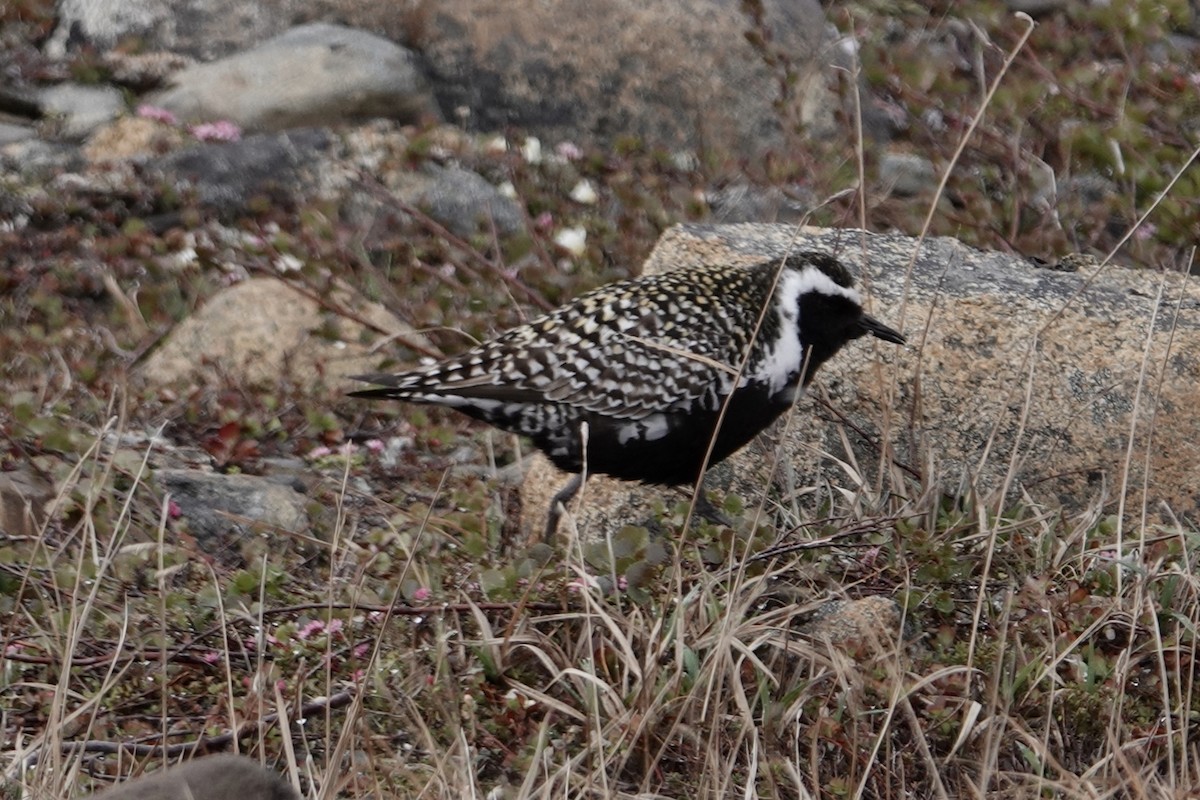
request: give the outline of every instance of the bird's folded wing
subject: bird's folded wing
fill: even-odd
[[[702,343],[666,342],[625,334],[613,333],[608,342],[587,360],[567,357],[553,367],[554,378],[541,389],[547,399],[576,406],[602,415],[625,419],[641,419],[656,413],[687,410],[706,395],[723,395],[732,383],[733,370],[705,355]]]

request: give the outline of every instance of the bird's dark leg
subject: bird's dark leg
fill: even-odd
[[[556,531],[561,515],[560,509],[565,509],[566,504],[577,494],[583,482],[583,473],[578,473],[573,476],[551,499],[544,539],[547,543],[551,542]]]

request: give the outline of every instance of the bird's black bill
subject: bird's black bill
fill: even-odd
[[[864,333],[869,334],[882,340],[896,344],[906,344],[906,338],[899,332],[889,327],[870,316],[864,314],[860,319],[859,324]]]

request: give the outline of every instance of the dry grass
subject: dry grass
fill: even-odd
[[[308,796],[513,797],[1184,797],[1200,776],[1196,635],[1200,623],[1199,534],[1183,525],[1123,529],[1101,512],[1114,498],[1096,497],[1092,511],[1068,518],[1052,509],[946,496],[935,487],[893,486],[888,493],[844,492],[829,513],[855,536],[763,558],[766,540],[744,525],[733,534],[707,526],[660,540],[664,554],[634,536],[643,571],[637,590],[611,591],[620,553],[605,568],[574,539],[558,561],[540,564],[487,535],[464,535],[462,521],[430,512],[401,513],[350,491],[347,467],[329,469],[328,499],[338,510],[323,553],[277,546],[239,570],[203,559],[170,535],[168,508],[148,483],[144,462],[125,473],[117,456],[118,424],[100,434],[58,499],[58,509],[35,541],[9,544],[10,616],[5,628],[5,728],[12,734],[7,779],[32,797],[61,797],[112,774],[123,774],[207,747],[254,753],[292,777]],[[836,648],[808,635],[803,623],[825,597],[894,596],[904,609],[906,637],[881,628],[878,641]],[[723,568],[707,563],[715,547],[727,556]],[[481,482],[443,491],[488,492]]]

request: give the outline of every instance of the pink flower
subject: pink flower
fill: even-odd
[[[243,645],[246,650],[251,651],[256,650],[260,647],[260,639],[255,637],[243,640]],[[272,634],[266,634],[261,641],[262,645],[278,645],[279,643],[276,637]]]
[[[367,643],[361,643],[353,648],[352,653],[355,658],[364,658],[370,651],[370,645]]]
[[[575,579],[567,583],[566,587],[569,591],[576,592],[581,592],[587,589],[596,588],[599,586],[597,579],[591,576],[584,577]]]
[[[239,126],[229,120],[220,120],[215,122],[198,124],[189,129],[192,135],[200,141],[222,141],[231,142],[241,140],[242,131]]]
[[[135,112],[137,117],[148,119],[169,125],[176,125],[178,121],[172,112],[164,108],[147,104],[143,104],[138,106]]]
[[[183,514],[181,507],[175,500],[168,500],[167,512],[169,519],[179,519]]]
[[[369,439],[364,443],[365,447],[371,452],[376,453],[382,452],[385,448],[385,443],[380,439]]]
[[[210,651],[205,653],[201,656],[201,660],[208,664],[216,664],[220,662],[221,658],[221,654],[217,651]]]
[[[432,593],[430,589],[423,586],[416,589],[413,593],[413,599],[419,602],[425,601],[429,599]]]
[[[583,157],[583,153],[582,149],[572,142],[564,141],[555,146],[555,153],[562,158],[571,161],[577,160]]]
[[[318,446],[308,453],[307,458],[314,460],[328,456],[332,454],[332,450],[326,446]]]
[[[296,631],[296,639],[305,640],[312,636],[320,633],[325,630],[325,623],[320,620],[312,620]]]
[[[874,546],[864,551],[860,558],[861,565],[865,568],[872,568],[878,560],[883,550],[878,546]]]

